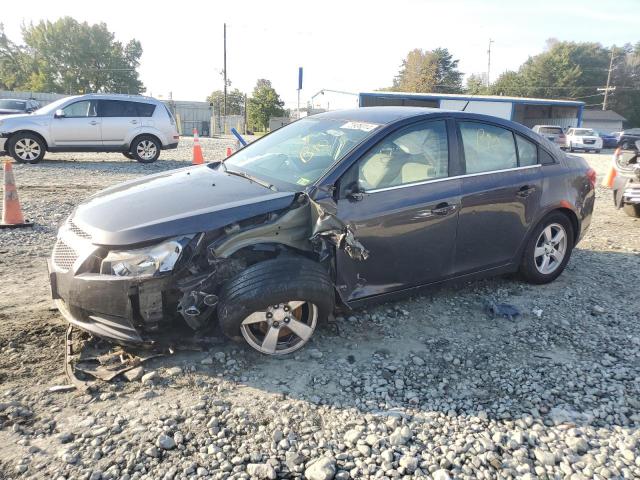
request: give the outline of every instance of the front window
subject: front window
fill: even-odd
[[[8,100],[0,100],[0,109],[14,110],[18,110],[23,111],[26,109],[26,102],[24,101]]]
[[[360,143],[380,125],[364,122],[310,117],[303,119],[281,128],[262,139],[247,146],[225,161],[227,169],[241,171],[270,182],[292,184],[303,187],[311,184],[317,180],[334,164],[343,158],[352,148]]]
[[[73,103],[65,107],[63,110],[65,117],[70,118],[74,118],[95,117],[96,113],[95,102],[88,100]]]

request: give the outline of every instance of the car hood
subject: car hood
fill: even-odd
[[[244,178],[228,174],[207,164],[160,173],[120,184],[97,193],[78,206],[74,211],[71,218],[75,228],[82,230],[86,236],[90,234],[93,244],[109,246],[127,246],[178,235],[210,231],[232,223],[289,207],[297,192],[276,192]]]

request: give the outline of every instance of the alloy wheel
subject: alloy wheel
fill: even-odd
[[[538,271],[544,275],[548,275],[554,272],[562,263],[567,251],[567,235],[563,226],[557,223],[553,223],[546,226],[537,239],[536,246],[534,252],[534,262]]]
[[[144,140],[139,142],[136,148],[136,153],[137,151],[138,156],[144,160],[150,160],[154,158],[157,152],[157,148],[154,142],[148,140]]]
[[[264,310],[254,312],[244,319],[241,325],[241,333],[251,347],[263,353],[271,355],[281,355],[293,352],[304,346],[311,337],[315,329],[318,315],[318,309],[316,305],[310,302],[294,300],[287,302],[270,306]]]
[[[26,161],[32,161],[36,159],[40,156],[41,152],[41,148],[39,144],[34,140],[30,138],[22,138],[15,143],[14,150],[16,154],[21,160]]]

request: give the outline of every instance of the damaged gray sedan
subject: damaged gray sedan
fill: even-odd
[[[338,308],[348,308],[417,291],[423,287],[448,281],[519,271],[526,280],[536,283],[550,282],[562,272],[575,245],[588,229],[593,208],[595,174],[581,158],[564,154],[536,134],[518,124],[488,116],[423,108],[374,107],[316,115],[282,128],[245,147],[225,161],[171,171],[127,182],[100,192],[78,206],[60,229],[49,265],[52,293],[62,314],[73,325],[105,339],[124,344],[150,343],[173,322],[184,322],[197,331],[217,322],[224,334],[266,354],[287,354],[307,344],[318,324]]]

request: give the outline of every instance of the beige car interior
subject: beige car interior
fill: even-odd
[[[396,138],[384,141],[376,147],[374,152],[370,154],[360,162],[359,173],[359,186],[365,190],[370,190],[420,182],[432,179],[446,177],[448,172],[448,152],[446,132],[444,123],[438,123],[431,127],[402,134]]]

